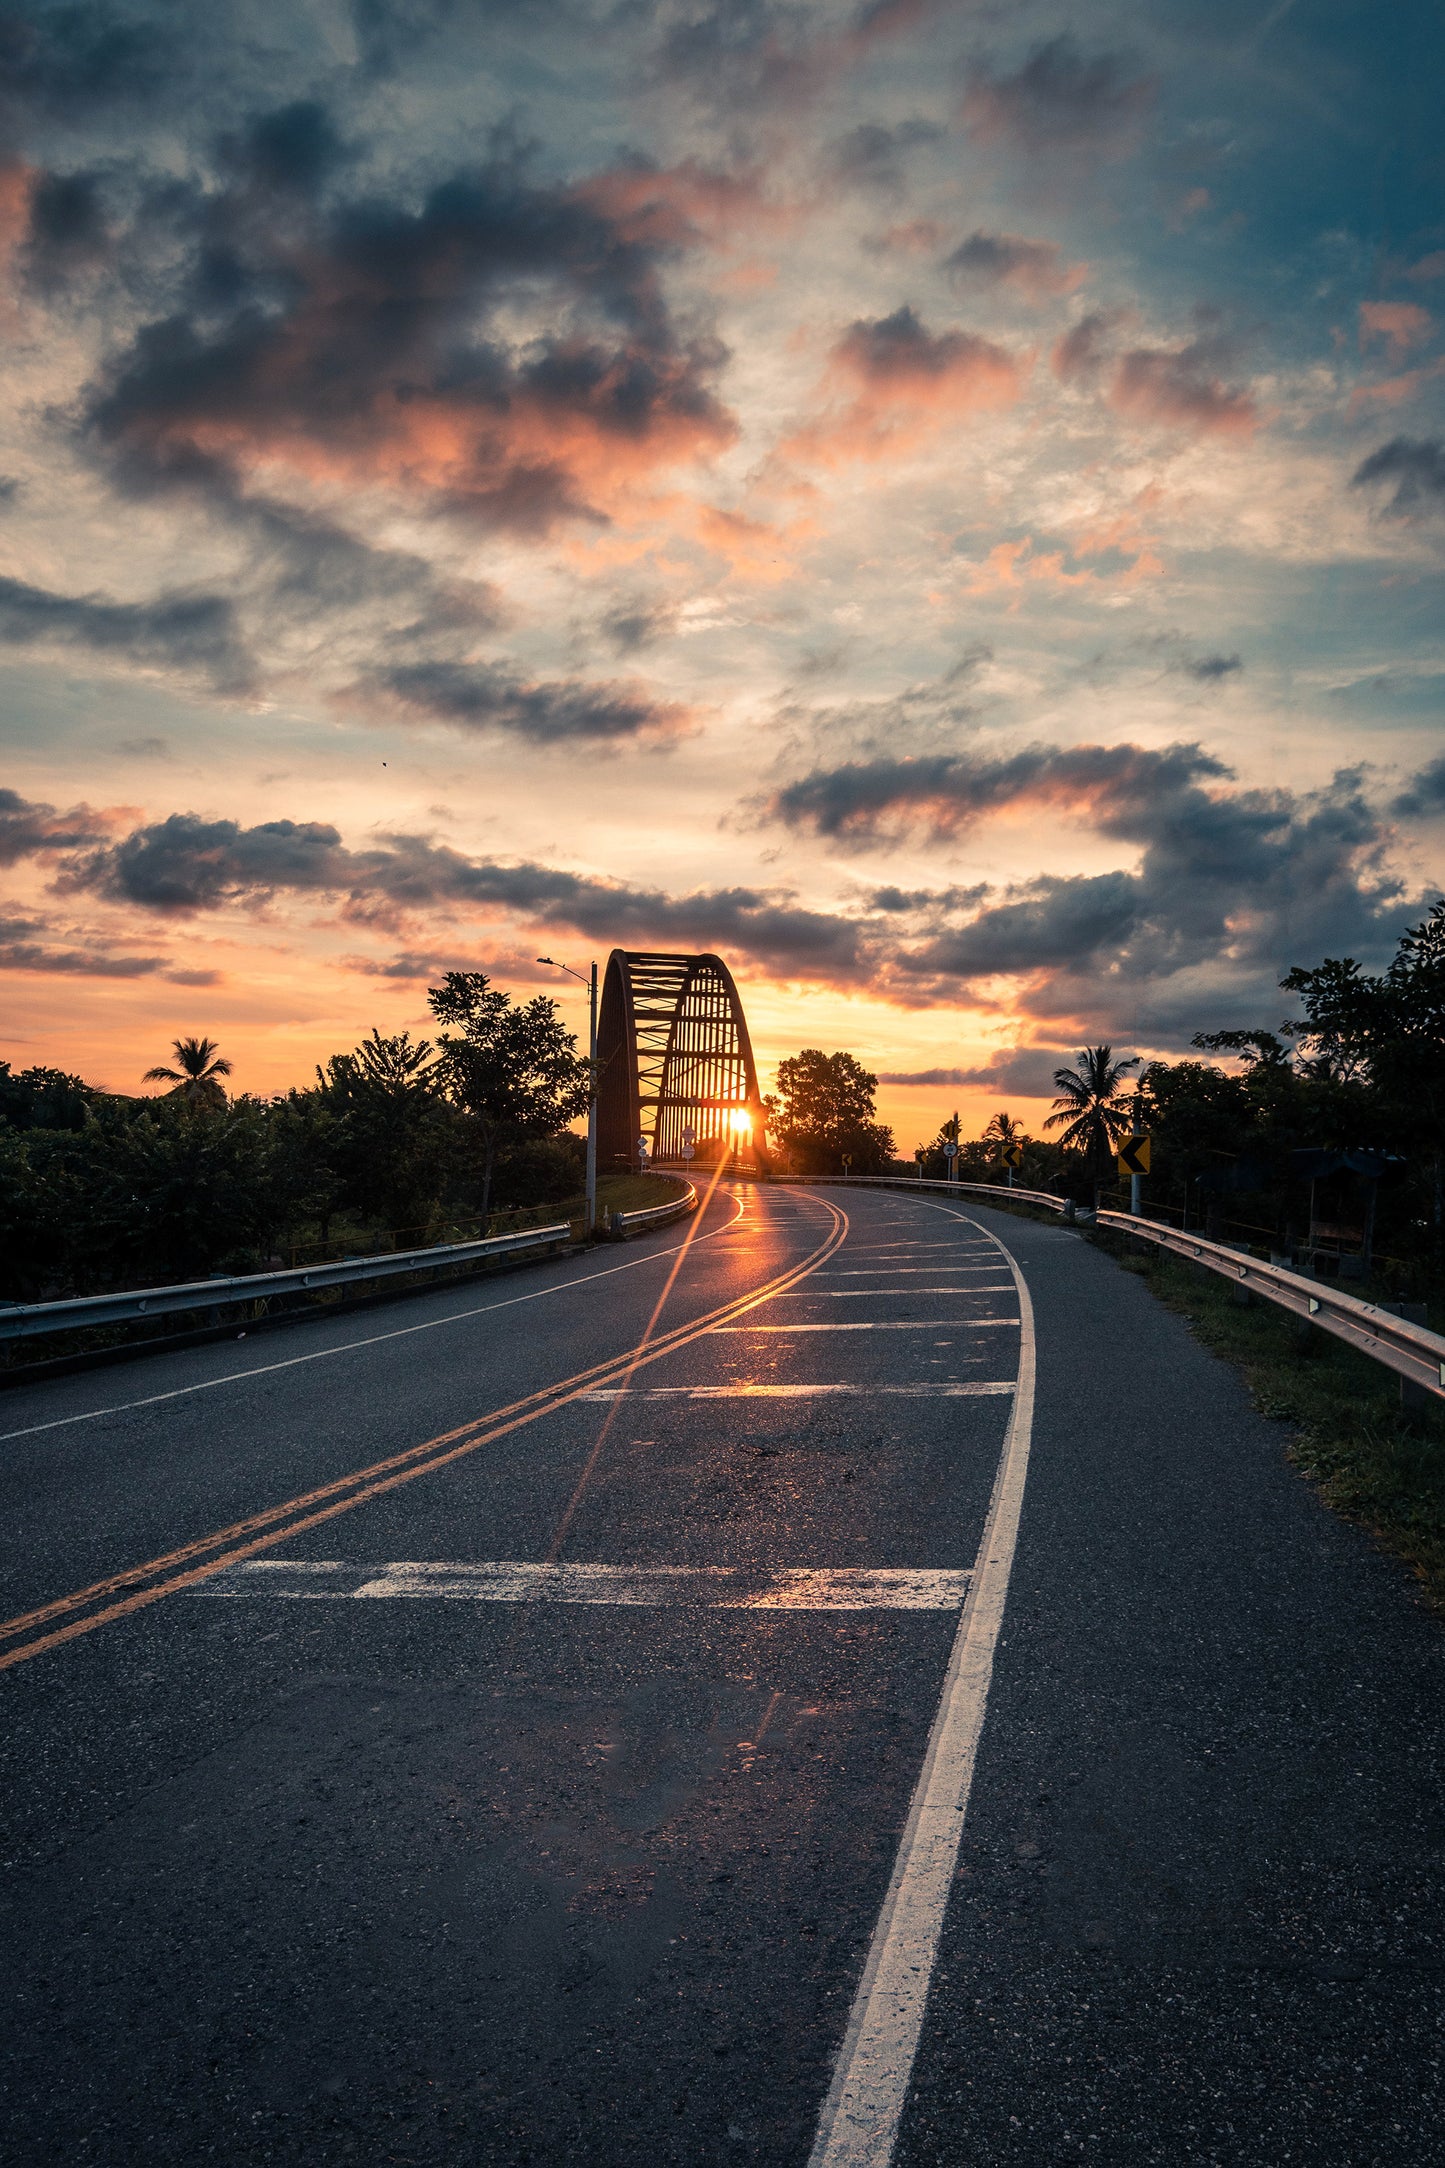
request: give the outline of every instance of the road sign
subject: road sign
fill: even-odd
[[[845,1170],[850,1169],[852,1162],[852,1155],[846,1153],[841,1155],[841,1162]]]
[[[943,1142],[942,1149],[943,1156],[950,1161],[957,1156],[958,1150],[957,1144],[951,1140]]]
[[[645,1163],[648,1156],[648,1143],[645,1135],[638,1138],[637,1144],[639,1163]]]
[[[681,1148],[681,1155],[685,1162],[689,1162],[695,1157],[695,1146],[690,1142],[684,1142]]]
[[[681,1136],[683,1146],[692,1147],[696,1141],[696,1131],[690,1123],[682,1129]]]
[[[1021,1167],[1023,1155],[1023,1147],[1015,1142],[1004,1145],[1001,1154],[1002,1163],[1007,1167],[1016,1170]]]
[[[1150,1137],[1146,1134],[1132,1134],[1121,1141],[1117,1155],[1119,1175],[1137,1176],[1149,1173],[1150,1167]]]

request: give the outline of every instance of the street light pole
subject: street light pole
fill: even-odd
[[[589,988],[589,1078],[585,1186],[585,1230],[589,1235],[595,1232],[597,1220],[597,1121],[598,1099],[597,1077],[598,965],[593,959],[587,976],[546,956],[537,958],[538,962],[565,971]]]

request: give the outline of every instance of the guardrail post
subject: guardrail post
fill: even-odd
[[[1377,1305],[1380,1309],[1407,1322],[1428,1327],[1428,1307],[1424,1302],[1399,1301]],[[1402,1409],[1411,1410],[1431,1406],[1434,1398],[1425,1387],[1401,1375],[1399,1379],[1399,1398]]]

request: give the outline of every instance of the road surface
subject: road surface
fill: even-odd
[[[14,1390],[0,1398],[5,1971],[0,1997],[6,2160],[41,2163],[780,2164],[784,2165],[1442,2163],[1442,1641],[1400,1571],[1320,1507],[1235,1379],[1130,1277],[1070,1232],[930,1197],[776,1187],[723,1190],[690,1227],[350,1316]]]

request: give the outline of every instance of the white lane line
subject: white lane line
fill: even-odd
[[[799,1295],[795,1299],[863,1299],[879,1296],[907,1299],[928,1295],[980,1295],[984,1293],[1012,1291],[1012,1283],[1008,1281],[994,1281],[981,1286],[929,1286],[911,1289],[877,1286],[861,1290],[840,1290],[824,1289],[809,1293],[806,1297]],[[779,1300],[789,1298],[780,1295]]]
[[[1021,1321],[1016,1317],[993,1317],[979,1318],[945,1317],[925,1320],[856,1322],[849,1321],[808,1322],[793,1324],[765,1324],[711,1327],[714,1333],[791,1333],[926,1329],[935,1331],[944,1326],[970,1329],[997,1326],[1017,1327]]]
[[[649,1252],[644,1256],[507,1299],[352,1341],[148,1396],[133,1401],[87,1411],[0,1434],[2,1443],[63,1427],[158,1404],[178,1398],[355,1351],[471,1319],[570,1290],[578,1286],[672,1256],[685,1245],[676,1244],[667,1249]],[[695,1238],[692,1247],[731,1232],[738,1223],[737,1217],[722,1228]]]
[[[963,1604],[971,1577],[968,1571],[930,1569],[680,1566],[508,1562],[402,1561],[381,1564],[267,1559],[245,1562],[189,1591],[193,1598],[244,1597],[296,1600],[430,1599],[514,1603],[527,1602],[627,1606],[689,1604],[736,1610],[860,1610],[953,1611]]]
[[[874,1384],[832,1383],[800,1384],[680,1385],[643,1389],[602,1389],[579,1396],[585,1402],[609,1402],[621,1399],[663,1400],[681,1398],[699,1400],[763,1397],[790,1398],[833,1395],[861,1397],[880,1395],[942,1398],[1011,1395],[1015,1389],[1012,1381],[952,1381],[911,1384]]]
[[[843,1277],[867,1277],[882,1269],[888,1271],[892,1277],[945,1273],[955,1276],[998,1270],[997,1260],[987,1264],[967,1265],[949,1267],[940,1261],[921,1267],[880,1265],[870,1268],[842,1268],[825,1270],[815,1276],[820,1278]]]
[[[963,1831],[1017,1540],[1031,1442],[1035,1378],[1035,1339],[1030,1296],[1017,1260],[1000,1244],[1016,1280],[1022,1323],[1018,1376],[1013,1408],[972,1582],[888,1891],[875,1931],[809,2161],[809,2168],[890,2168],[911,2076]]]

